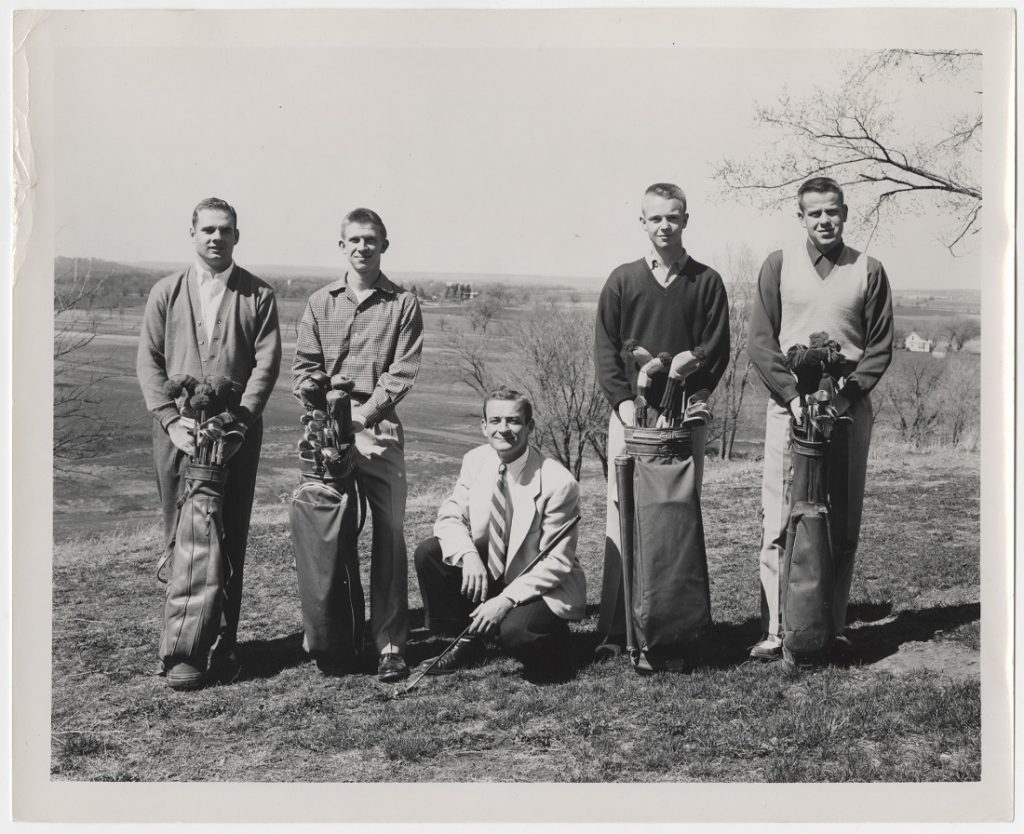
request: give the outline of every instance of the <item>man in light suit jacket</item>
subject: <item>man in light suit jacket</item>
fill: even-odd
[[[568,676],[568,622],[583,618],[586,596],[585,576],[576,555],[577,532],[573,530],[527,573],[522,572],[553,539],[557,532],[579,513],[579,485],[561,464],[528,445],[534,426],[531,401],[517,391],[501,387],[486,396],[481,426],[488,443],[466,453],[453,494],[441,505],[432,537],[420,543],[414,557],[429,630],[456,635],[470,625],[470,632],[430,670],[432,674],[447,674],[480,661],[485,651],[483,637],[495,634],[504,650],[522,660],[526,675],[537,678],[558,678]]]
[[[224,621],[211,663],[222,667],[214,672],[238,675],[238,659],[234,652],[240,613],[244,559],[262,437],[262,414],[277,379],[282,354],[276,303],[271,286],[234,263],[232,253],[239,239],[236,210],[222,199],[210,198],[199,202],[193,213],[191,235],[196,251],[194,264],[157,282],[151,290],[143,319],[137,357],[137,374],[148,410],[153,417],[154,460],[167,548],[174,546],[185,458],[195,452],[187,420],[181,417],[175,402],[163,389],[168,377],[186,373],[201,381],[208,376],[226,375],[244,388],[235,417],[245,431],[243,443],[225,450],[230,455],[223,507],[225,551],[231,567],[224,607]],[[166,671],[168,682],[173,688],[194,688],[205,680],[204,670],[181,663]]]

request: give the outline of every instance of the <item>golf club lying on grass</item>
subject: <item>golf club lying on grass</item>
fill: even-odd
[[[444,656],[448,654],[468,633],[472,626],[471,622],[442,652],[431,660],[428,665],[424,668],[402,689],[396,688],[389,694],[388,698],[396,698],[406,694],[414,688]],[[554,548],[581,520],[581,516],[577,515],[560,528],[548,544],[524,569],[519,575],[526,574],[551,552]]]

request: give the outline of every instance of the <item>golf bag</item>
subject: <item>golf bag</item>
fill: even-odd
[[[222,515],[224,486],[227,478],[227,470],[219,466],[189,462],[184,475],[186,488],[179,502],[179,512],[174,547],[164,558],[158,570],[158,576],[169,562],[164,611],[164,626],[160,646],[160,654],[167,667],[183,661],[202,669],[206,668],[209,653],[220,629],[226,586],[231,570],[223,545],[224,533]]]
[[[350,446],[347,455],[336,464],[325,466],[303,461],[300,485],[294,492],[290,508],[291,533],[300,594],[306,651],[320,664],[343,665],[356,663],[362,648],[365,619],[363,591],[360,578],[357,543],[361,525],[359,516],[365,517],[365,509],[356,489],[354,446]]]
[[[637,668],[668,669],[693,665],[698,659],[712,627],[705,539],[693,446],[693,431],[688,427],[655,429],[625,427],[625,456],[616,460],[619,483],[627,642]]]
[[[797,377],[797,388],[803,402],[803,423],[790,422],[791,474],[787,502],[790,507],[779,590],[784,659],[789,662],[812,662],[827,656],[835,640],[834,602],[836,579],[829,495],[831,444],[834,428],[849,422],[848,417],[838,417],[832,404],[836,394],[833,374],[839,375],[845,361],[836,344],[823,332],[811,334],[810,347],[795,344],[787,353],[787,364]]]
[[[828,653],[835,638],[833,611],[833,599],[835,587],[835,568],[832,552],[828,495],[828,443],[809,441],[798,436],[794,425],[791,440],[792,474],[789,503],[790,509],[780,589],[780,607],[784,647],[789,660],[812,660]]]

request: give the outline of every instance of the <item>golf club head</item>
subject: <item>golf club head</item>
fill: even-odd
[[[319,388],[326,388],[330,383],[330,378],[325,372],[318,370],[313,372],[309,375],[308,379],[314,382]]]
[[[315,434],[321,432],[325,428],[326,424],[326,420],[321,421],[311,421],[307,426],[307,431]]]
[[[300,416],[300,424],[305,427],[306,426],[313,421],[314,418],[310,412],[306,412]]]
[[[323,423],[329,418],[327,412],[322,409],[315,409],[311,412],[312,420],[316,422]]]
[[[326,464],[335,464],[340,462],[342,458],[340,451],[336,448],[327,446],[323,448],[321,452],[323,459]]]
[[[305,452],[310,452],[314,451],[315,447],[310,441],[303,439],[298,441],[297,448],[300,453]]]

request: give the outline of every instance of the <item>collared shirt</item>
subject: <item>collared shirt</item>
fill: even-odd
[[[234,267],[233,261],[223,272],[213,273],[203,260],[197,258],[195,264],[196,274],[200,292],[200,303],[203,319],[202,323],[207,339],[212,335],[216,322],[217,314],[227,286],[227,282]]]
[[[751,362],[775,401],[785,407],[797,394],[795,378],[786,366],[779,342],[782,315],[781,282],[783,263],[783,250],[777,250],[768,256],[761,268],[749,323],[747,349]],[[867,282],[864,303],[865,341],[863,353],[852,373],[847,376],[846,382],[836,402],[842,414],[849,403],[872,391],[891,362],[894,327],[890,283],[883,265],[875,258],[861,254],[866,260]],[[820,277],[826,277],[847,248],[842,241],[823,254],[808,239],[807,254]]]
[[[660,257],[652,248],[646,259],[648,265],[652,273],[661,285],[667,287],[680,275],[689,257],[688,254],[684,248],[682,256],[670,264],[666,265],[661,262]]]
[[[506,464],[506,477],[509,481],[513,481],[519,484],[519,478],[526,465],[529,456],[530,448],[528,444],[521,455],[512,461]]]
[[[342,374],[354,380],[353,398],[359,407],[368,428],[391,414],[394,408],[409,392],[420,368],[423,339],[422,315],[415,295],[402,289],[380,272],[371,294],[360,301],[345,277],[318,290],[311,296],[299,327],[295,357],[292,365],[293,393],[313,371],[320,370],[330,375]]]
[[[820,278],[824,279],[828,277],[837,262],[844,248],[845,244],[840,240],[828,250],[822,253],[813,242],[808,238],[805,242],[811,262]]]

